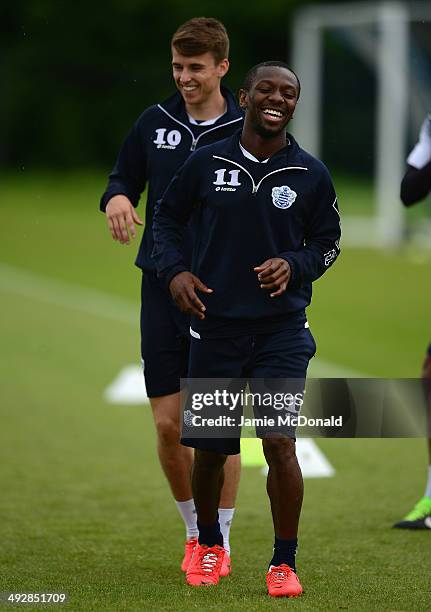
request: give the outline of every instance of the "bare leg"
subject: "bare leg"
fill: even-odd
[[[237,455],[230,455],[228,456],[224,466],[224,484],[223,484],[220,497],[219,508],[234,508],[239,484],[241,468],[241,459],[239,454]]]
[[[427,405],[428,427],[428,447],[429,465],[431,465],[431,356],[427,355],[424,361],[422,369],[422,380],[426,404]]]
[[[431,357],[428,353],[423,363],[422,374],[422,380],[427,410],[428,424],[428,465],[431,466]],[[428,472],[428,479],[425,494],[431,498],[431,481],[430,483],[431,476]]]
[[[197,514],[198,523],[202,525],[212,525],[216,523],[221,491],[223,485],[224,475],[223,467],[226,460],[227,456],[223,454],[210,451],[204,451],[196,449],[192,475],[192,488]]]
[[[158,440],[157,448],[160,463],[167,479],[174,497],[178,501],[185,501],[192,498],[191,475],[193,460],[193,449],[183,446],[180,442],[180,393],[153,398],[150,399]],[[220,499],[220,508],[234,508],[239,484],[241,466],[240,455],[228,456],[225,467],[225,477]]]
[[[402,520],[395,523],[393,527],[397,528],[410,529],[427,528],[425,520],[430,513],[431,507],[427,498],[431,498],[431,470],[428,466],[427,480],[425,490],[423,494],[423,500],[421,497],[413,508]],[[429,466],[431,466],[431,356],[428,351],[423,362],[422,373],[422,384],[424,395],[428,428],[428,444]]]
[[[178,501],[184,501],[192,499],[192,493],[190,477],[193,461],[193,450],[180,444],[180,392],[150,399],[157,433],[158,442],[157,447],[160,463],[170,486],[174,498]]]
[[[285,540],[292,540],[297,537],[298,527],[303,497],[303,482],[302,475],[295,452],[295,441],[289,438],[281,437],[263,439],[263,449],[269,468],[267,483],[267,490],[270,501],[275,533],[276,537]]]

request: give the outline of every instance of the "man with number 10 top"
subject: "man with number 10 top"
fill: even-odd
[[[325,272],[339,254],[340,226],[336,196],[328,171],[321,162],[302,150],[286,130],[299,98],[300,86],[297,76],[282,62],[265,62],[249,70],[240,93],[240,103],[246,112],[243,129],[226,140],[207,146],[192,155],[172,181],[156,209],[153,226],[155,247],[153,253],[159,273],[169,285],[171,293],[181,310],[192,315],[189,379],[247,379],[251,388],[261,379],[296,380],[304,384],[309,361],[315,353],[315,344],[304,313],[311,300],[311,284]],[[302,592],[295,566],[298,526],[303,494],[302,476],[295,453],[295,431],[276,430],[259,434],[269,469],[267,484],[275,533],[274,549],[266,577],[269,595],[274,596],[297,596]],[[192,484],[198,520],[199,540],[186,575],[188,584],[197,586],[218,583],[225,552],[217,512],[222,480],[222,469],[227,457],[240,452],[239,438],[182,438],[184,444],[195,448]],[[196,235],[200,238],[195,244],[191,269],[181,250],[181,232],[193,214],[197,219]]]
[[[229,69],[229,39],[223,24],[213,18],[194,18],[182,25],[173,36],[171,43],[173,77],[178,91],[166,101],[147,108],[133,126],[122,146],[106,190],[101,199],[101,210],[106,212],[107,221],[113,239],[127,245],[136,234],[135,224],[143,224],[135,209],[148,182],[145,228],[135,265],[143,270],[141,297],[141,344],[145,381],[157,431],[159,459],[186,527],[186,542],[182,570],[187,569],[197,538],[196,514],[191,488],[190,475],[193,458],[191,450],[180,444],[180,378],[187,375],[189,351],[189,317],[177,310],[165,285],[157,278],[151,254],[153,247],[152,221],[155,203],[162,195],[172,177],[194,150],[231,135],[243,123],[243,114],[231,93],[221,86],[221,79]],[[225,467],[225,483],[220,501],[220,514],[226,552],[223,575],[230,573],[229,530],[233,515],[240,470],[239,457],[232,457]],[[181,249],[185,262],[190,260],[194,234],[188,226],[182,230]]]

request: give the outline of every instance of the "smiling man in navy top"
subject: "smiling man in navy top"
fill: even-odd
[[[166,287],[157,277],[151,254],[153,247],[152,222],[156,200],[161,197],[172,177],[194,150],[232,135],[243,123],[243,114],[232,94],[220,84],[229,67],[229,39],[224,25],[215,18],[198,17],[185,22],[174,34],[171,42],[173,78],[178,91],[165,101],[147,108],[137,120],[123,143],[101,202],[113,238],[126,245],[136,235],[135,224],[143,224],[135,209],[142,193],[148,185],[145,215],[145,228],[135,264],[142,269],[141,310],[141,344],[146,386],[152,409],[157,432],[159,458],[186,527],[185,552],[181,567],[186,570],[197,539],[196,514],[191,490],[190,473],[193,459],[191,450],[180,444],[180,377],[186,375],[189,357],[189,317],[176,308]],[[240,469],[239,457],[231,457],[225,467],[226,481],[220,502],[220,516],[226,552],[222,575],[230,572],[229,531],[233,516]],[[184,261],[190,260],[193,241],[193,233],[189,226],[183,230],[182,246]]]
[[[179,308],[191,315],[191,350],[189,368],[189,378],[248,378],[251,385],[255,379],[305,379],[309,361],[315,352],[315,343],[308,327],[305,311],[311,300],[311,284],[330,267],[339,254],[340,224],[336,197],[329,173],[322,162],[303,151],[285,129],[293,115],[300,93],[299,79],[283,62],[264,62],[249,70],[240,94],[240,104],[246,111],[244,127],[231,137],[195,152],[175,176],[156,209],[153,226],[155,246],[153,254],[159,274],[167,284]],[[302,592],[295,566],[298,524],[303,494],[302,476],[295,453],[295,436],[295,431],[261,438],[269,468],[267,488],[270,499],[275,533],[274,553],[267,573],[268,593],[273,596],[296,596]],[[227,456],[240,452],[237,438],[186,438],[183,443],[196,448],[192,484],[198,519],[199,541],[187,573],[187,582],[192,585],[217,584],[224,554],[216,509],[222,482],[222,468]],[[181,238],[183,229],[192,215],[197,223],[191,270],[182,253]]]

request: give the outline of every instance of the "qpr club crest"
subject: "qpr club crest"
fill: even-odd
[[[288,186],[284,185],[285,186],[275,187],[272,190],[272,200],[274,205],[278,208],[282,209],[286,209],[290,207],[294,202],[297,196],[296,192],[291,189]]]

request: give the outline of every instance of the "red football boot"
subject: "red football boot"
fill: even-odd
[[[183,561],[182,559],[181,570],[184,572],[186,572],[189,566],[192,556],[195,547],[199,539],[195,538],[191,538],[186,541],[185,545],[184,556]]]
[[[284,564],[277,566],[270,566],[266,576],[266,579],[269,595],[273,597],[295,597],[301,595],[302,591],[302,587],[296,574],[288,565]]]
[[[225,555],[222,564],[220,573],[220,577],[224,577],[228,576],[231,572],[231,559],[229,555],[225,549]]]
[[[214,585],[218,584],[222,565],[225,554],[225,549],[221,546],[217,545],[210,547],[197,543],[193,553],[192,558],[186,573],[186,580],[189,585],[197,586],[206,585]]]

